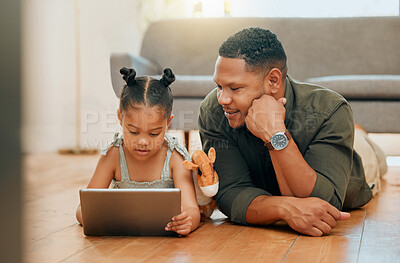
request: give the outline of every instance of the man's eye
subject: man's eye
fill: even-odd
[[[239,88],[231,88],[232,91],[235,91],[241,88],[242,87],[237,87]]]
[[[139,133],[135,131],[130,131],[131,134],[137,135]]]
[[[150,133],[150,136],[157,136],[161,133]]]

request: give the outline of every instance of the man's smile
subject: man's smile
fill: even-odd
[[[234,117],[240,113],[240,111],[238,110],[224,109],[224,113],[227,118],[230,119],[228,118],[232,118]]]

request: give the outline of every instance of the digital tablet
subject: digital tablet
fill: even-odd
[[[91,189],[80,189],[80,197],[82,216],[84,234],[88,236],[99,235],[103,236],[116,235],[122,236],[133,235],[162,235],[177,235],[172,231],[165,231],[165,226],[171,221],[172,217],[181,213],[181,196],[180,189],[175,188],[159,189]]]

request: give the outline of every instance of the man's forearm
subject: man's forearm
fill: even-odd
[[[286,221],[291,228],[301,233],[313,236],[319,236],[330,233],[332,229],[336,226],[338,220],[344,220],[349,218],[350,214],[341,212],[327,202],[319,198],[311,197],[307,198],[303,198],[279,196],[270,196],[262,195],[255,198],[248,207],[246,214],[246,219],[247,223],[252,224],[265,225],[272,224],[280,220]]]
[[[252,224],[259,224],[266,225],[275,223],[282,219],[282,211],[281,202],[284,197],[274,196],[260,195],[253,200],[250,204],[247,210],[246,215],[246,219],[247,223]]]
[[[309,197],[314,188],[316,180],[316,173],[306,162],[300,152],[294,140],[290,140],[290,141],[286,148],[280,151],[276,150],[269,151],[280,189],[282,195],[301,197]]]

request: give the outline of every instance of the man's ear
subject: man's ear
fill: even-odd
[[[122,114],[119,108],[118,108],[117,112],[118,116],[118,118],[120,122],[121,128],[122,126]]]
[[[266,76],[265,75],[264,82],[264,88],[265,88],[269,87],[269,91],[270,89],[272,95],[276,94],[280,90],[282,82],[282,72],[277,68],[272,68]]]
[[[171,115],[168,119],[167,124],[167,129],[169,127],[171,123],[174,116],[172,113]]]

